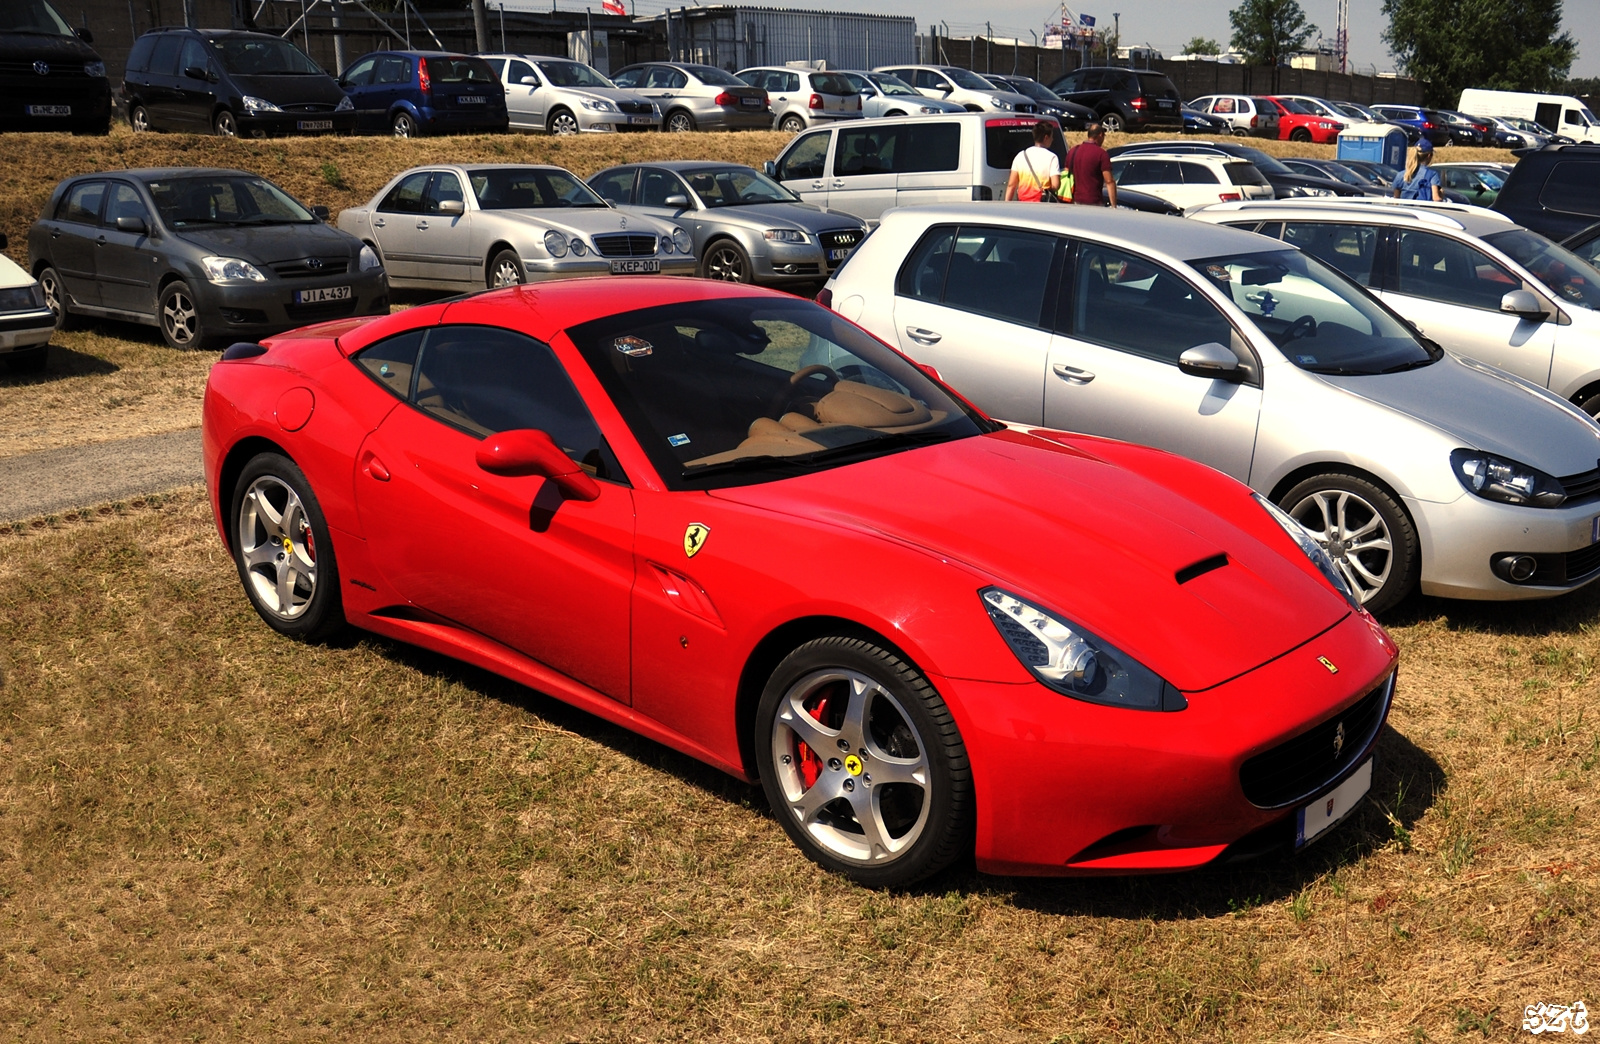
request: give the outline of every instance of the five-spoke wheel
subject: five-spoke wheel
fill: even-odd
[[[665,129],[670,132],[687,132],[696,130],[696,124],[692,115],[685,110],[674,110],[667,115],[665,122]]]
[[[134,105],[129,112],[129,121],[131,129],[136,133],[143,133],[151,130],[149,118],[147,109],[142,105]]]
[[[238,137],[238,129],[236,119],[231,111],[224,109],[217,113],[213,122],[213,131],[217,136],[232,137]]]
[[[207,337],[192,290],[182,281],[174,281],[162,289],[158,304],[158,316],[162,334],[169,346],[178,349],[191,349],[203,347]]]
[[[281,633],[301,638],[321,637],[343,625],[337,571],[325,523],[305,476],[293,462],[277,453],[262,453],[247,463],[234,487],[234,557],[248,597],[263,619]]]
[[[1381,612],[1400,601],[1414,584],[1418,558],[1418,544],[1414,528],[1404,510],[1388,492],[1363,477],[1332,472],[1306,480],[1295,487],[1282,499],[1281,506],[1320,542],[1362,603],[1372,612]]]

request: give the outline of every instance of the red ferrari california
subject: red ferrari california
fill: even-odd
[[[218,528],[258,615],[283,635],[313,640],[347,624],[468,660],[763,786],[779,823],[812,860],[870,886],[904,886],[971,852],[983,872],[1044,875],[1172,871],[1316,839],[1357,805],[1370,784],[1373,748],[1394,694],[1397,648],[1350,594],[1319,547],[1292,520],[1233,479],[1164,452],[1086,436],[1005,426],[984,417],[935,378],[832,311],[788,295],[712,282],[616,278],[519,287],[306,329],[228,350],[209,376],[204,412],[205,469]]]

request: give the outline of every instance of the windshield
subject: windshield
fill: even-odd
[[[950,80],[963,89],[993,92],[997,88],[976,74],[960,68],[946,68],[941,70]]]
[[[237,75],[326,75],[324,71],[310,58],[288,41],[271,37],[243,36],[223,36],[212,40],[211,44],[227,71]]]
[[[196,177],[178,177],[145,182],[162,221],[173,230],[204,225],[251,225],[311,223],[316,220],[310,212],[276,186],[262,178],[245,175],[213,175]]]
[[[540,61],[535,64],[551,84],[558,87],[581,88],[614,88],[615,84],[592,68],[582,63],[570,61]]]
[[[481,210],[516,210],[550,208],[607,207],[607,203],[574,175],[561,168],[510,168],[469,171],[469,179]]]
[[[890,74],[880,73],[872,73],[868,78],[879,87],[884,94],[890,96],[920,96],[918,92],[902,80]]]
[[[1473,170],[1479,179],[1496,191],[1503,187],[1506,178],[1506,174],[1498,170],[1484,168]]]
[[[1370,180],[1362,177],[1352,170],[1337,163],[1330,162],[1325,165],[1320,165],[1313,167],[1313,171],[1323,176],[1328,176],[1346,184],[1358,187],[1367,188],[1372,184]]]
[[[1531,231],[1518,229],[1486,236],[1484,240],[1515,260],[1566,303],[1594,310],[1600,309],[1600,270],[1570,251]]]
[[[797,202],[798,198],[783,187],[752,168],[735,166],[725,168],[698,170],[683,173],[689,185],[706,207],[715,208],[772,202]]]
[[[749,87],[748,83],[719,68],[700,65],[687,65],[681,67],[707,85],[720,86]]]
[[[75,36],[74,32],[64,19],[44,0],[9,0],[0,7],[0,32],[12,32],[58,36]]]
[[[971,436],[992,428],[960,405],[916,367],[849,322],[810,301],[760,297],[671,304],[607,317],[567,331],[669,487],[678,489],[751,484],[868,459],[916,445]]]
[[[1311,256],[1297,251],[1277,251],[1209,258],[1188,263],[1230,298],[1293,364],[1311,372],[1334,375],[1368,375],[1396,372],[1429,364],[1442,356],[1442,350],[1424,345],[1404,323],[1349,280]]]
[[[1263,173],[1273,173],[1283,175],[1289,175],[1294,173],[1289,168],[1266,152],[1246,146],[1233,146],[1229,154],[1248,159]]]

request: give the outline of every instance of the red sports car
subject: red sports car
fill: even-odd
[[[710,282],[615,278],[521,287],[310,328],[229,350],[210,373],[204,408],[205,468],[218,527],[259,616],[284,635],[311,639],[347,623],[460,658],[552,695],[764,787],[779,822],[812,860],[870,886],[906,885],[971,852],[981,870],[1015,875],[1171,871],[1315,838],[1359,803],[1394,689],[1397,650],[1301,528],[1238,482],[1165,452],[1091,437],[1003,426],[986,418],[929,374],[833,312],[792,296]]]

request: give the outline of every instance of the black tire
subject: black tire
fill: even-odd
[[[5,360],[8,368],[12,373],[33,374],[42,372],[47,368],[48,356],[48,345],[42,345],[35,348],[14,351],[0,357]]]
[[[949,709],[925,677],[913,665],[874,643],[854,637],[830,636],[809,641],[788,655],[769,678],[757,709],[755,743],[758,771],[775,816],[802,853],[823,867],[872,888],[901,888],[930,876],[972,851],[976,802],[967,752]],[[820,750],[803,743],[795,729],[810,734]],[[861,825],[860,810],[865,810],[875,841]],[[922,770],[921,783],[909,781],[913,768]],[[876,792],[871,777],[874,770],[881,774]],[[892,775],[905,775],[907,780],[885,780]],[[851,695],[858,684],[865,695]]]
[[[1416,585],[1420,568],[1420,554],[1415,528],[1403,507],[1389,492],[1365,477],[1332,471],[1306,479],[1289,490],[1277,503],[1304,525],[1329,552],[1337,569],[1344,575],[1369,611],[1378,614],[1398,604]],[[1385,553],[1374,543],[1386,539],[1390,549]],[[1376,519],[1376,527],[1370,535],[1363,535]]]
[[[198,303],[187,283],[176,280],[164,286],[158,299],[157,318],[163,338],[170,347],[180,350],[204,349],[210,341],[210,335],[201,318]]]
[[[892,110],[885,114],[885,118],[902,117],[906,115],[904,112],[898,110]]]
[[[1122,133],[1125,129],[1125,122],[1120,113],[1112,111],[1107,113],[1100,117],[1100,121],[1107,133]]]
[[[135,105],[129,111],[129,124],[134,133],[144,133],[149,132],[153,129],[150,124],[148,110],[142,105]]]
[[[486,284],[489,289],[494,289],[526,283],[526,272],[520,258],[514,250],[508,249],[499,252],[494,256],[487,267]]]
[[[723,238],[708,244],[700,261],[700,277],[747,284],[753,282],[753,265],[747,252],[734,240]]]
[[[1233,136],[1245,137],[1249,136],[1251,132],[1247,128],[1241,127],[1235,127],[1233,130]]]
[[[55,315],[57,332],[73,328],[77,324],[70,310],[70,295],[61,280],[59,273],[49,265],[40,270],[38,277],[47,305]]]
[[[569,136],[578,134],[580,130],[579,123],[572,112],[564,108],[558,108],[552,112],[547,122],[547,132],[553,135]]]
[[[666,131],[676,133],[695,131],[697,126],[695,119],[687,110],[675,109],[667,114],[663,126]]]
[[[784,131],[791,133],[798,133],[806,129],[806,123],[804,119],[793,114],[784,117],[780,123],[778,129]]]
[[[1297,142],[1311,142],[1312,136],[1308,130],[1302,127],[1292,129],[1289,140]]]
[[[419,129],[414,117],[407,112],[402,111],[395,114],[391,122],[391,130],[394,137],[401,138],[411,138],[419,136]]]
[[[236,566],[248,600],[267,624],[286,637],[310,641],[324,639],[347,627],[341,603],[339,572],[325,519],[305,474],[290,459],[273,451],[257,455],[245,465],[231,493],[227,523]]]
[[[238,128],[236,119],[231,111],[224,109],[216,114],[213,121],[213,133],[218,136],[234,138],[238,137]]]

